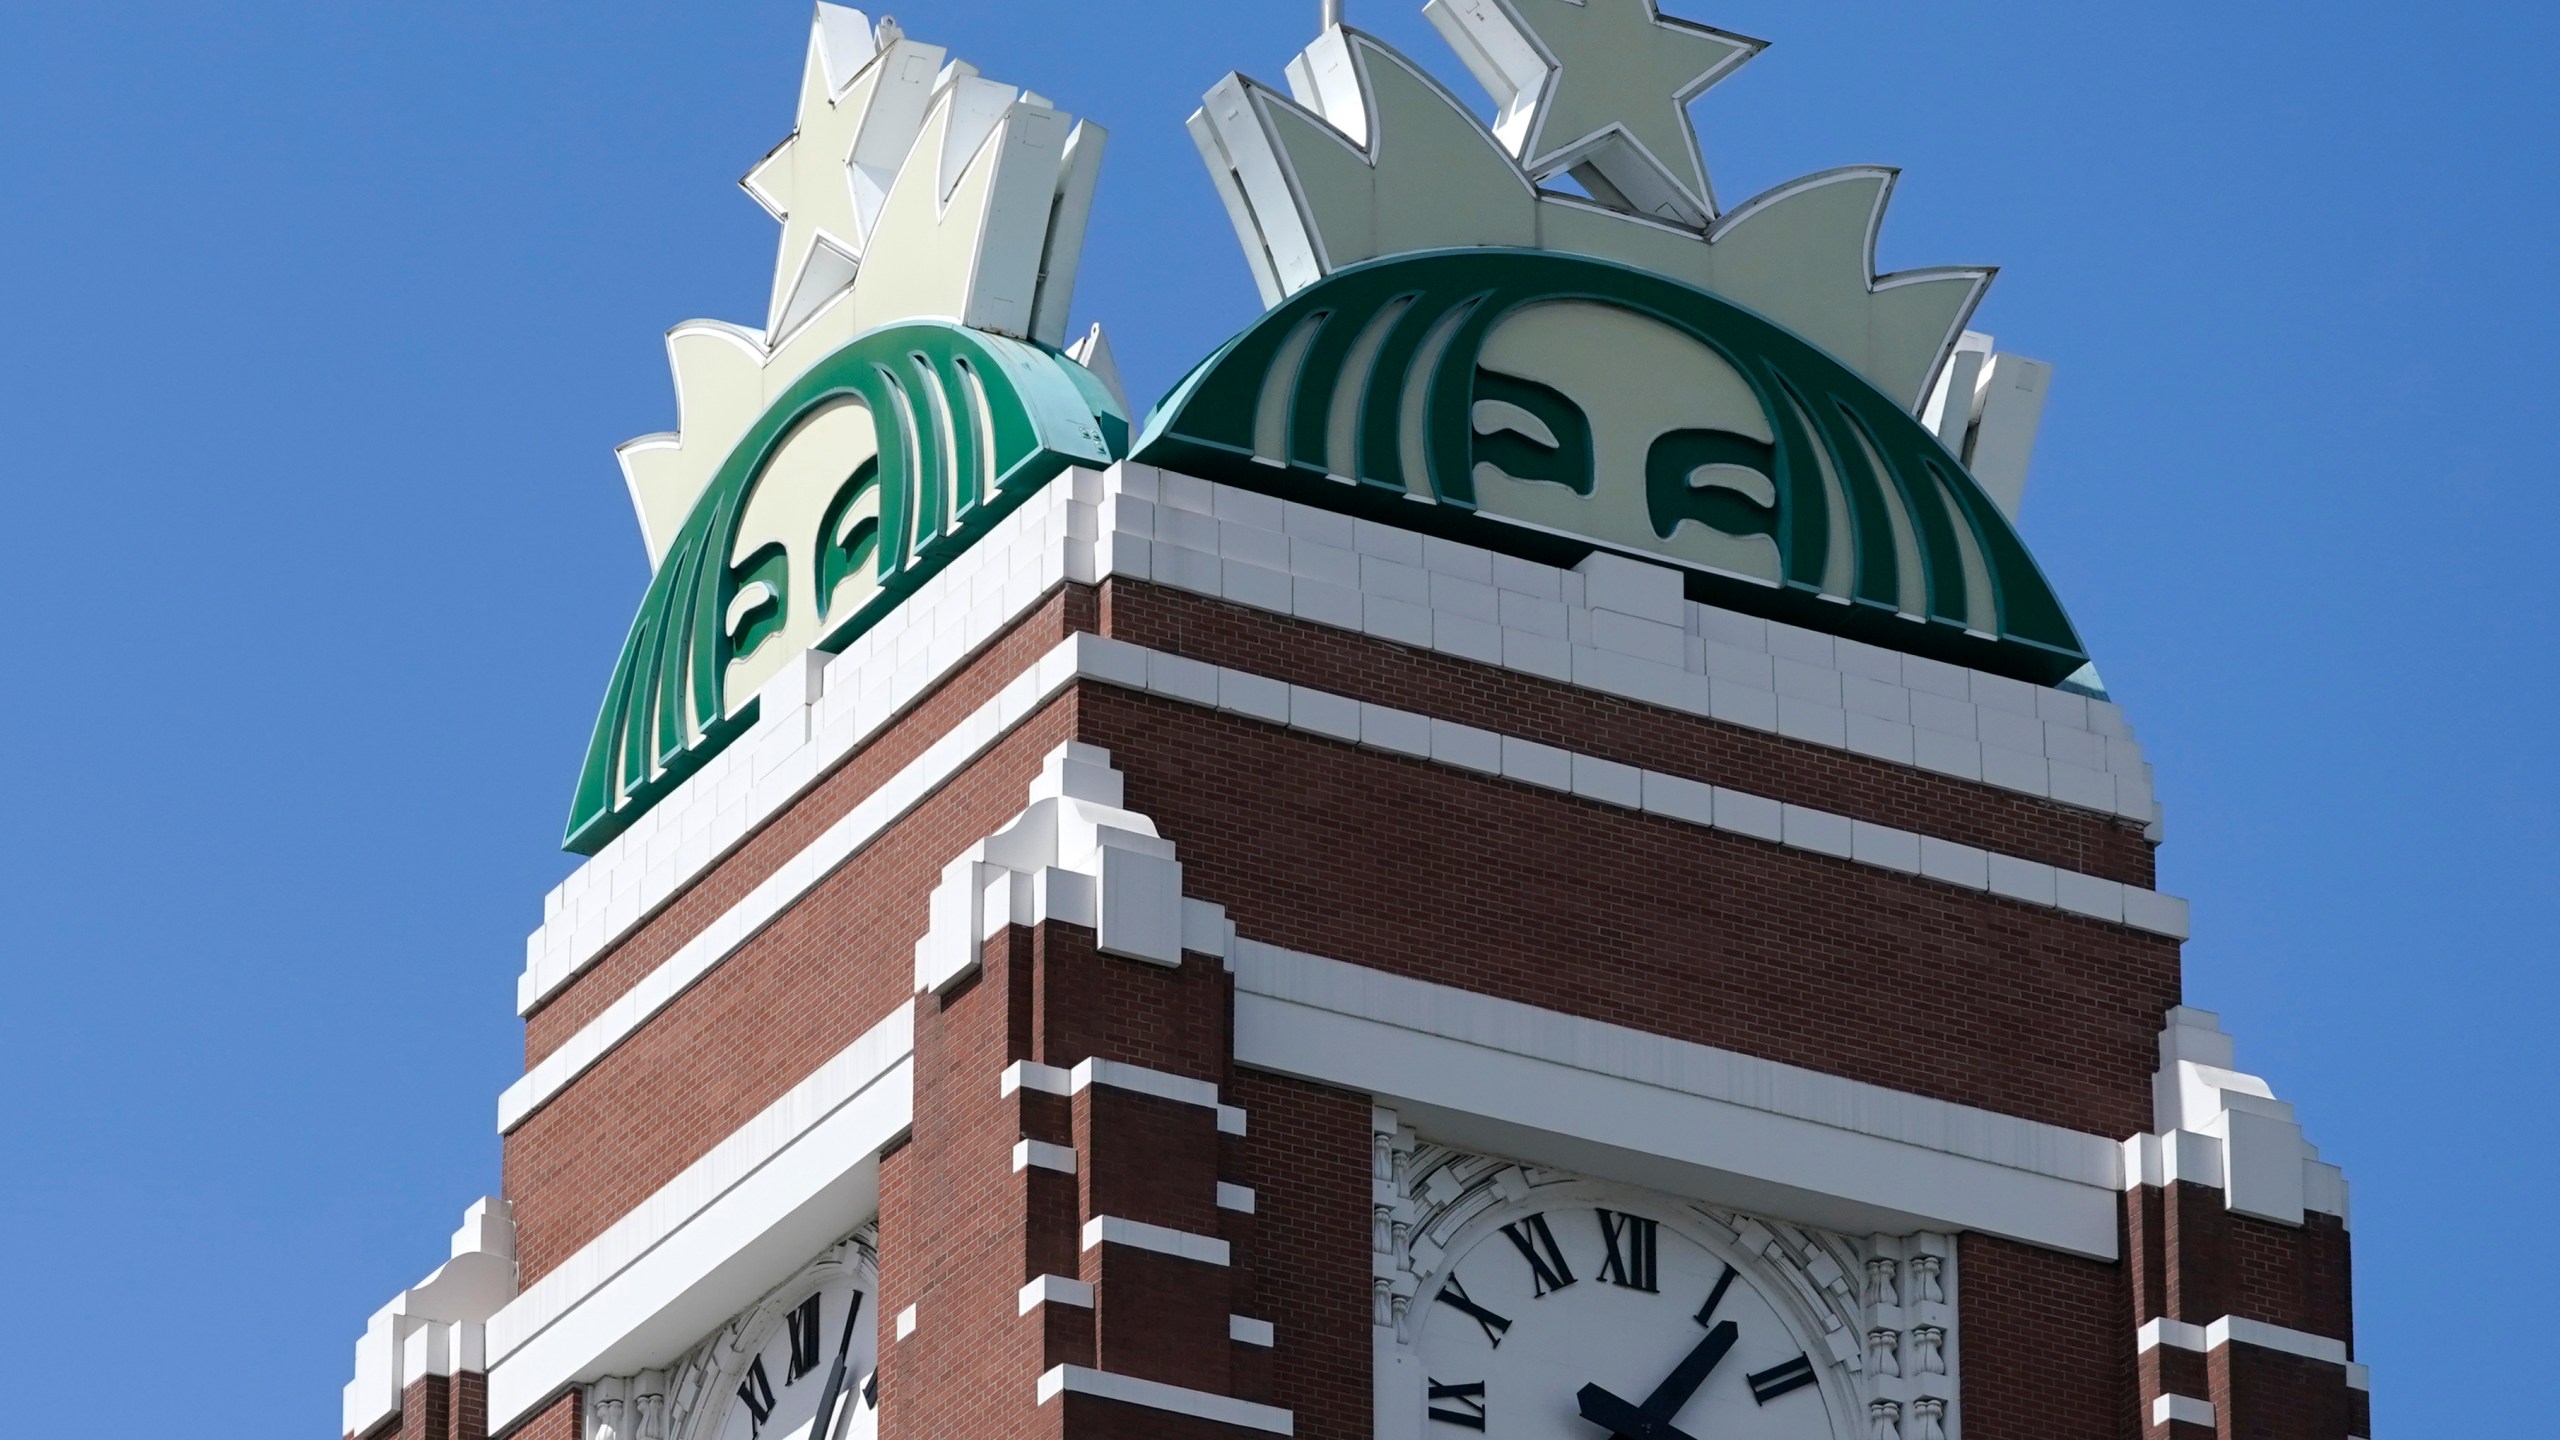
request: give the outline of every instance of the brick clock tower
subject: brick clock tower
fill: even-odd
[[[1375,37],[1330,23],[1276,89],[1230,76],[1189,121],[1267,308],[1143,417],[1129,406],[1099,326],[1069,342],[1066,324],[1105,134],[881,21],[818,5],[792,135],[745,178],[784,230],[769,315],[671,331],[681,427],[620,451],[654,570],[576,782],[566,843],[585,863],[548,901],[518,988],[528,1064],[498,1099],[506,1194],[472,1206],[445,1265],[371,1318],[344,1399],[352,1440],[2019,1440],[2367,1435],[2366,1374],[2353,1358],[2345,1183],[2180,981],[2187,908],[2153,883],[2161,823],[2144,754],[2014,524],[2049,371],[1967,330],[1988,270],[1872,271],[1892,170],[1831,170],[1720,211],[1683,105],[1761,47],[1627,0],[1434,0],[1425,10],[1491,98],[1458,96]]]

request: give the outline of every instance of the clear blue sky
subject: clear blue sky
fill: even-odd
[[[493,1098],[518,1065],[511,987],[543,894],[568,868],[555,844],[588,725],[646,571],[610,446],[673,420],[659,333],[679,319],[762,315],[774,227],[733,182],[789,128],[805,37],[805,0],[598,4],[21,3],[0,7],[1,600],[10,630],[0,864],[0,1351],[12,1361],[12,1433],[84,1434],[117,1412],[174,1417],[206,1437],[328,1434],[363,1318],[436,1263],[464,1204],[497,1182]],[[1991,260],[2006,267],[1981,324],[2060,369],[2025,525],[2157,763],[2169,820],[2164,884],[2196,902],[2187,978],[2354,1183],[2359,1323],[2382,1435],[2519,1433],[2548,1418],[2554,1126],[2555,690],[2551,661],[2555,351],[2553,6],[2510,4],[1834,4],[1677,0],[1674,11],[1777,42],[1696,109],[1727,202],[1813,168],[1883,160],[1908,169],[1883,245],[1888,266]],[[1272,78],[1313,31],[1318,0],[907,0],[907,28],[1114,130],[1078,319],[1104,319],[1137,391],[1152,396],[1257,309],[1247,274],[1180,125],[1201,91],[1232,67]],[[1350,0],[1352,17],[1447,70],[1413,0]]]

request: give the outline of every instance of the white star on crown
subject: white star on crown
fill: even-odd
[[[1717,214],[1712,189],[1686,105],[1765,48],[1766,43],[1660,14],[1655,0],[1431,0],[1423,11],[1501,108],[1493,131],[1529,175],[1542,184],[1568,172],[1595,198],[1621,209],[1702,227]]]

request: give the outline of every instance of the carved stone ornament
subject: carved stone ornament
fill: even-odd
[[[866,1294],[877,1293],[877,1222],[869,1222],[666,1366],[623,1376],[602,1378],[585,1387],[585,1440],[719,1440],[724,1420],[752,1361],[804,1298],[850,1284]],[[868,1374],[850,1377],[854,1400]]]
[[[1838,1440],[1960,1440],[1955,1238],[1940,1233],[1850,1236],[1436,1144],[1403,1127],[1393,1111],[1379,1109],[1373,1122],[1373,1319],[1379,1352],[1380,1440],[1395,1440],[1398,1374],[1424,1384],[1419,1346],[1424,1320],[1463,1256],[1487,1234],[1541,1213],[1596,1207],[1605,1214],[1645,1216],[1705,1249],[1749,1284],[1802,1343],[1829,1413]]]

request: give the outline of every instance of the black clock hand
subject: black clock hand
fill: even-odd
[[[1581,1417],[1607,1431],[1618,1440],[1693,1440],[1687,1434],[1663,1419],[1657,1419],[1597,1384],[1587,1384],[1577,1393]]]
[[[1678,1414],[1738,1340],[1738,1327],[1734,1321],[1718,1322],[1639,1408],[1647,1417],[1666,1422]]]
[[[864,1300],[863,1292],[856,1290],[851,1295],[848,1315],[840,1340],[838,1351],[823,1389],[808,1440],[832,1440],[835,1412],[840,1401],[845,1380],[850,1341]]]

